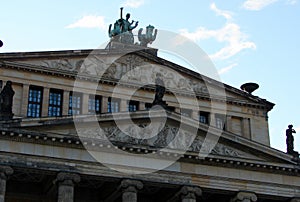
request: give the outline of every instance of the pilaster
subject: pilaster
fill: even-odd
[[[72,173],[62,173],[64,172],[57,174],[58,190],[58,202],[73,202],[74,200],[74,188],[76,182],[77,184],[80,180],[80,176],[78,174]]]
[[[88,114],[88,106],[89,98],[89,94],[83,94],[82,103],[82,114]]]
[[[45,87],[43,91],[43,96],[42,111],[42,117],[48,116],[48,112],[49,100],[49,95],[50,89]]]
[[[69,101],[70,91],[64,90],[63,95],[63,106],[62,115],[66,116],[67,114],[68,116],[69,105]]]
[[[29,85],[27,84],[23,84],[22,94],[22,98],[23,96],[21,103],[22,101],[21,108],[21,116],[23,117],[27,117],[27,113],[28,101]]]

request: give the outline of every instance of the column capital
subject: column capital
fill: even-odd
[[[62,172],[58,173],[56,181],[62,184],[69,185],[74,185],[74,183],[76,183],[80,182],[80,176],[78,174],[74,173],[73,173]]]
[[[246,192],[240,191],[242,192],[238,192],[236,196],[233,198],[232,198],[230,202],[255,202],[257,201],[257,197],[255,193],[251,192]]]
[[[123,190],[123,192],[133,192],[137,193],[137,190],[139,190],[143,188],[143,183],[141,181],[135,180],[125,179],[121,181],[121,187]]]
[[[0,179],[2,179],[7,180],[8,176],[13,174],[13,170],[10,166],[6,166],[0,165]]]
[[[180,190],[181,199],[193,199],[195,200],[197,196],[201,196],[202,195],[202,191],[201,188],[200,188],[196,186],[183,186]]]

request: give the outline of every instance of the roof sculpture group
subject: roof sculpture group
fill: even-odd
[[[123,8],[124,7],[120,8],[120,19],[116,20],[116,21],[113,26],[113,30],[112,28],[112,24],[109,25],[109,29],[108,32],[110,39],[111,37],[111,42],[117,42],[125,44],[134,44],[134,36],[132,32],[132,30],[136,28],[138,25],[138,21],[135,22],[133,19],[131,22],[129,21],[130,15],[131,14],[127,12],[125,20],[123,17]],[[150,25],[146,27],[146,33],[142,35],[143,29],[144,28],[140,28],[138,32],[138,37],[139,43],[135,43],[139,45],[146,47],[149,43],[151,44],[156,38],[157,33],[157,29],[154,29],[154,26]]]

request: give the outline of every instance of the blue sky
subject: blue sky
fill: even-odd
[[[269,122],[271,141],[271,145],[276,148],[285,151],[285,130],[290,122],[298,132],[295,136],[295,149],[300,151],[300,109],[298,105],[300,101],[300,97],[297,90],[300,82],[299,78],[300,40],[300,0],[244,0],[224,1],[218,0],[214,1],[208,0],[173,1],[165,0],[123,0],[119,1],[89,0],[83,1],[75,0],[71,1],[45,0],[11,0],[1,2],[0,23],[0,39],[4,42],[4,46],[0,48],[0,52],[33,51],[75,49],[94,49],[108,40],[107,29],[109,24],[113,23],[119,16],[119,7],[124,6],[124,15],[131,12],[131,19],[140,21],[138,28],[143,28],[149,24],[154,25],[157,29],[170,31],[181,34],[189,38],[199,45],[212,59],[220,75],[222,81],[237,88],[245,82],[256,82],[261,86],[254,94],[275,103],[275,107],[269,114]]]

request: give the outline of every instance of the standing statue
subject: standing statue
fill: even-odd
[[[0,94],[0,120],[7,120],[12,119],[13,115],[12,111],[13,101],[13,97],[15,93],[13,89],[12,88],[12,83],[11,81],[7,81],[6,84]]]
[[[163,76],[159,73],[157,73],[155,82],[156,86],[155,93],[156,91],[154,100],[152,104],[155,105],[162,105],[162,106],[166,105],[164,101],[163,102],[163,97],[165,93],[165,86],[163,81],[161,77]]]
[[[286,136],[287,152],[289,154],[293,154],[291,155],[295,154],[294,147],[294,140],[293,133],[297,133],[296,132],[293,128],[293,125],[289,125],[287,130],[286,131]]]
[[[114,41],[122,43],[130,44],[134,44],[134,37],[132,31],[134,29],[138,26],[138,20],[136,23],[135,21],[129,22],[130,14],[128,13],[127,12],[126,19],[123,19],[123,8],[124,7],[120,8],[120,19],[117,20],[114,24],[114,28],[112,31],[112,24],[109,25],[109,28],[108,33],[110,38]]]
[[[138,34],[138,38],[140,42],[140,45],[143,46],[147,47],[148,42],[149,43],[151,44],[156,38],[157,33],[157,29],[155,29],[155,30],[154,29],[154,26],[150,25],[149,24],[146,28],[146,34],[142,34],[143,28],[139,29]],[[153,35],[153,31],[154,30],[154,31],[154,33]]]

